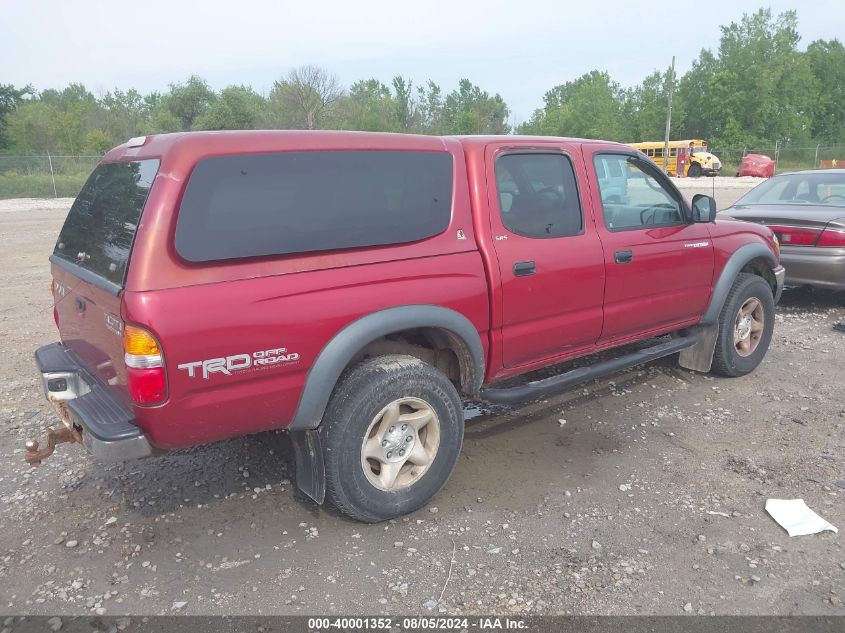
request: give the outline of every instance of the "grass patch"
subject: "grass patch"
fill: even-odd
[[[60,197],[75,197],[79,192],[89,174],[88,172],[73,174],[56,174],[55,179],[56,190],[54,194],[53,181],[49,174],[22,174],[10,171],[0,173],[0,199],[19,198],[53,198],[56,194]]]

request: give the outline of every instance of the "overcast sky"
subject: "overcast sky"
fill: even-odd
[[[346,85],[358,79],[374,77],[386,82],[399,73],[420,84],[430,78],[449,91],[465,76],[491,93],[500,92],[512,110],[512,121],[522,122],[541,104],[544,91],[595,68],[608,71],[615,80],[628,87],[655,69],[668,67],[674,53],[678,73],[686,72],[701,49],[718,47],[719,28],[764,5],[777,12],[797,7],[803,46],[817,39],[845,36],[845,5],[839,0],[749,2],[742,0],[640,2],[636,1],[496,0],[465,2],[458,0],[311,1],[188,0],[0,0],[0,83],[32,84],[38,89],[62,87],[72,82],[82,82],[98,96],[111,89],[135,87],[143,92],[166,89],[166,85],[198,73],[217,89],[233,84],[247,84],[264,93],[292,67],[310,63],[326,67]]]

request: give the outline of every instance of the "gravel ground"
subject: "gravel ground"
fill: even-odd
[[[840,536],[832,533],[790,538],[762,509],[767,498],[800,498],[836,526],[845,527],[845,392],[845,336],[830,327],[845,318],[845,297],[788,291],[779,310],[772,349],[757,372],[742,379],[720,379],[681,370],[671,358],[520,409],[491,411],[468,404],[465,446],[454,475],[428,508],[382,525],[359,525],[313,504],[295,490],[291,449],[284,433],[261,434],[125,465],[97,465],[78,446],[64,445],[39,469],[28,469],[23,460],[23,444],[57,419],[40,393],[31,357],[34,347],[54,340],[47,258],[63,218],[66,202],[0,202],[0,350],[4,359],[0,384],[0,605],[11,614],[121,614],[474,613],[553,614],[845,614],[845,554]]]
[[[716,200],[718,209],[722,210],[728,207],[752,188],[766,180],[762,178],[750,177],[742,177],[738,178],[717,176],[718,177],[684,178],[672,178],[673,182],[688,200],[691,200],[692,196],[699,193],[713,196]]]

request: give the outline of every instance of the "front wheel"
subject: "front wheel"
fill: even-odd
[[[719,318],[719,331],[712,366],[715,373],[730,377],[738,377],[752,372],[759,365],[766,353],[773,335],[775,307],[771,288],[765,280],[755,274],[739,273],[729,293]]]
[[[702,168],[698,163],[694,163],[689,166],[688,172],[688,177],[695,178],[699,178],[702,174]]]
[[[414,511],[430,500],[445,483],[455,466],[462,443],[464,426],[461,402],[455,387],[443,373],[417,358],[401,355],[390,355],[373,358],[363,362],[341,379],[333,394],[324,419],[320,427],[323,441],[327,496],[336,507],[348,516],[364,522],[382,521]]]

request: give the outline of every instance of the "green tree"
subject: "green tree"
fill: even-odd
[[[704,50],[691,70],[680,82],[679,93],[686,106],[685,130],[687,136],[709,138],[713,145],[751,145],[779,141],[783,143],[801,143],[809,139],[819,92],[818,81],[812,71],[809,58],[798,50],[797,13],[788,10],[774,18],[770,9],[761,9],[754,14],[744,15],[740,21],[721,28],[722,33],[717,56]]]
[[[183,124],[181,120],[173,114],[167,106],[169,96],[164,96],[159,106],[152,111],[149,132],[151,134],[157,134],[183,131]]]
[[[44,90],[39,97],[41,102],[52,108],[54,112],[54,117],[52,123],[52,135],[56,143],[51,149],[73,154],[81,154],[84,148],[86,136],[89,130],[95,127],[101,117],[100,107],[95,97],[81,84],[73,83],[61,90]]]
[[[194,130],[223,130],[256,129],[264,117],[265,103],[263,97],[247,86],[230,86],[222,90],[220,94],[204,113],[197,118],[193,126]]]
[[[32,98],[21,102],[6,118],[8,145],[18,151],[27,152],[38,152],[57,151],[75,154],[81,153],[85,147],[86,136],[90,130],[96,128],[101,118],[100,107],[93,95],[80,84],[72,84],[61,90],[50,89],[43,91]]]
[[[828,41],[820,40],[812,42],[807,49],[807,57],[818,87],[818,91],[812,128],[813,137],[821,143],[840,144],[845,143],[845,48],[838,39]]]
[[[461,79],[458,88],[447,95],[442,108],[443,122],[446,134],[505,134],[511,129],[507,123],[509,111],[502,97],[498,93],[492,96],[475,85],[467,79]]]
[[[151,113],[152,109],[146,98],[134,89],[123,91],[116,89],[100,99],[100,106],[103,112],[103,130],[109,138],[113,146],[123,142],[130,138],[142,135],[149,131]]]
[[[192,76],[184,83],[170,84],[170,93],[162,97],[161,104],[166,111],[172,118],[160,115],[159,123],[166,123],[168,128],[172,127],[173,119],[178,120],[181,131],[191,130],[198,118],[204,114],[212,105],[217,97],[203,79],[197,76]]]
[[[24,97],[33,93],[32,86],[27,86],[19,89],[10,84],[0,84],[0,149],[6,149],[10,144],[6,133],[7,127],[7,117],[13,111],[24,101]]]
[[[81,153],[93,155],[102,155],[110,149],[123,141],[116,142],[102,130],[98,129],[93,129],[86,133],[83,144]]]
[[[168,106],[170,98],[169,94],[163,94],[156,91],[144,96],[144,103],[148,113],[149,122],[145,132],[149,134],[176,132],[182,130],[182,123],[170,110]]]
[[[545,108],[536,110],[529,121],[518,128],[521,133],[561,136],[569,136],[615,140],[623,140],[622,109],[623,93],[620,86],[612,80],[607,72],[594,70],[575,80],[556,86],[544,95]]]
[[[665,126],[668,103],[669,71],[655,71],[646,77],[641,84],[625,91],[622,107],[622,137],[628,142],[638,142],[663,139],[665,132]],[[674,93],[672,114],[672,138],[678,138],[677,130],[683,129],[684,108],[682,100]],[[675,78],[675,91],[678,82]]]
[[[7,116],[7,128],[8,146],[20,153],[45,153],[49,151],[55,152],[59,145],[56,133],[56,120],[58,113],[56,107],[48,104],[38,99],[31,99],[23,102]]]
[[[444,103],[441,88],[430,79],[425,85],[417,87],[418,115],[417,128],[415,131],[425,134],[440,134],[445,133],[444,108]]]
[[[394,119],[394,104],[392,95],[390,90],[386,85],[375,79],[355,82],[349,89],[348,93],[339,103],[339,108],[342,113],[342,120],[341,127],[347,129],[369,131],[397,131],[399,122]]]
[[[416,122],[417,114],[413,97],[413,82],[398,75],[393,78],[392,83],[394,94],[392,103],[397,129],[400,132],[407,132],[412,130]]]

